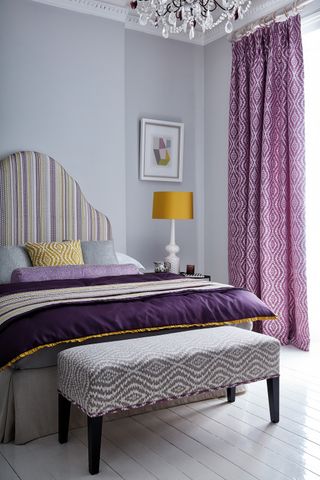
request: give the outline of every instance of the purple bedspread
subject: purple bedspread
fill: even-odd
[[[100,301],[89,304],[78,303],[70,305],[65,304],[37,310],[6,321],[0,327],[0,368],[11,365],[16,361],[45,347],[52,347],[58,344],[124,333],[134,333],[179,328],[192,328],[226,324],[252,320],[273,320],[277,317],[260,299],[250,292],[240,288],[226,287],[208,291],[193,291],[169,293],[160,297],[154,296],[131,300],[113,300],[107,303]],[[93,285],[149,281],[162,281],[176,278],[176,274],[160,274],[128,275],[116,277],[106,277],[95,279],[61,280],[0,285],[0,296],[21,292],[48,289]]]

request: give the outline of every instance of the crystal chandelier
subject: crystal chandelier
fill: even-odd
[[[231,33],[233,29],[233,21],[243,17],[250,7],[252,0],[152,0],[134,0],[130,2],[131,9],[136,9],[139,15],[139,23],[144,26],[149,22],[154,26],[162,28],[162,34],[164,38],[168,38],[170,34],[189,33],[190,40],[194,39],[195,32],[195,28],[198,27],[204,32],[212,29],[221,23],[225,21],[225,29],[226,33]]]

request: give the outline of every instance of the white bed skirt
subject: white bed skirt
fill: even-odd
[[[5,443],[12,441],[17,444],[23,444],[32,440],[57,432],[57,391],[56,366],[39,369],[19,370],[8,370],[0,373],[0,440]],[[150,406],[106,416],[106,420],[145,412],[153,410],[202,400],[210,398],[216,398],[226,396],[225,388],[209,394],[204,394],[161,403],[161,406]],[[74,428],[84,426],[86,422],[86,416],[77,408],[72,405],[70,427]],[[245,391],[244,386],[239,386],[238,393]]]

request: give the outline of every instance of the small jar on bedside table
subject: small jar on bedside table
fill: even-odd
[[[200,279],[205,279],[209,281],[211,281],[211,275],[199,273],[195,273],[195,265],[188,264],[187,266],[186,264],[186,272],[180,272],[180,274],[184,276],[189,278]]]

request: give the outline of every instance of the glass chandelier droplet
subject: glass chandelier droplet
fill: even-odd
[[[163,27],[162,32],[162,34],[164,38],[168,38],[169,36],[169,28],[167,24],[166,23]]]
[[[171,25],[175,25],[177,20],[176,14],[174,12],[170,12],[168,19],[168,20]]]
[[[225,25],[225,31],[228,35],[229,34],[233,31],[233,26],[231,21],[229,20],[228,20]]]
[[[148,21],[148,18],[146,14],[142,13],[141,15],[140,13],[139,23],[143,26],[147,25]]]

